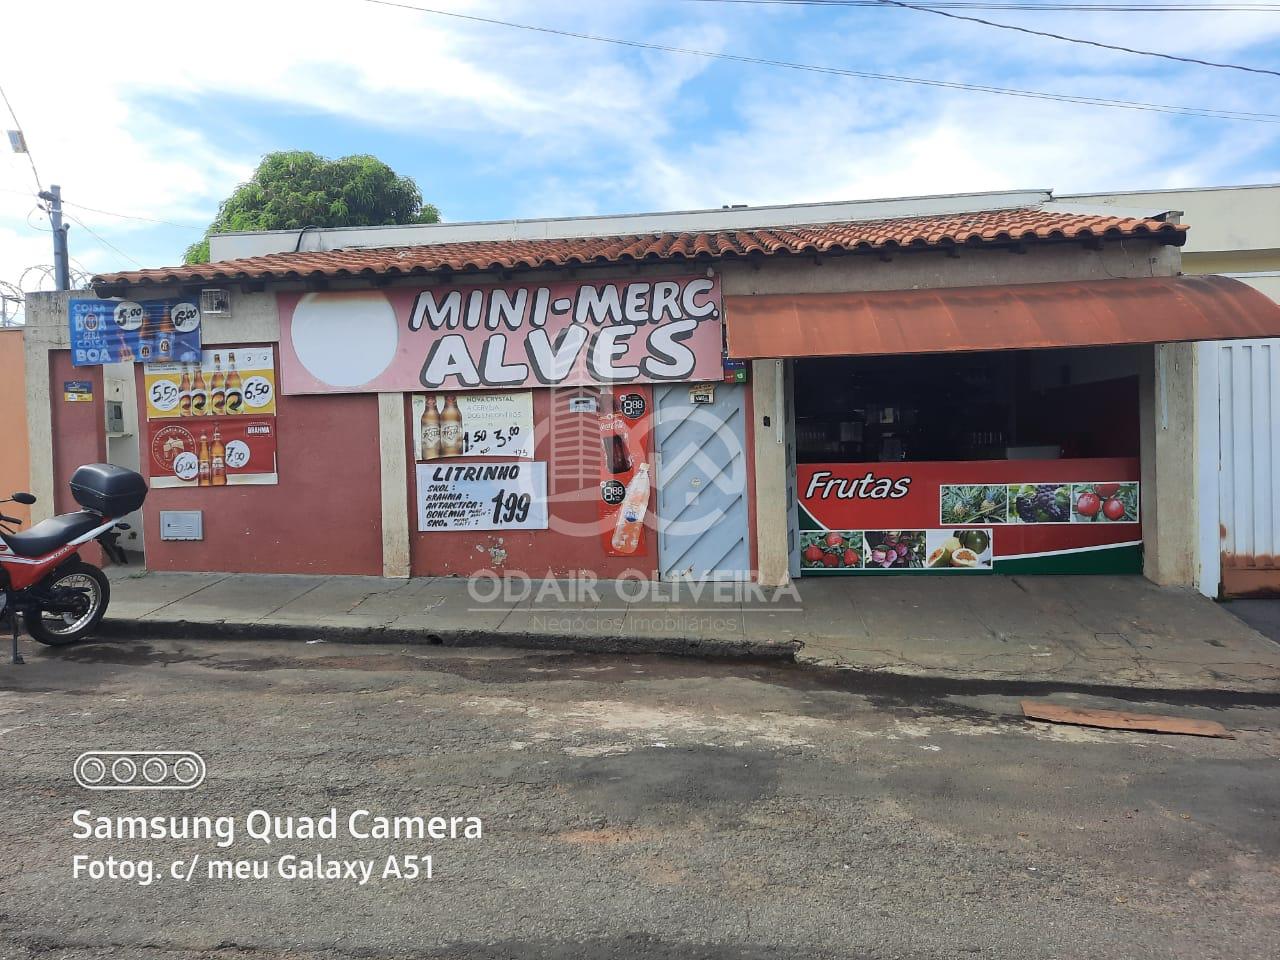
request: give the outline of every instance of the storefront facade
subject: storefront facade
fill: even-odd
[[[794,576],[976,575],[1006,572],[1142,572],[1161,583],[1193,583],[1195,541],[1194,350],[1179,341],[1280,333],[1280,320],[1229,287],[1188,288],[1176,275],[1184,227],[1155,216],[1135,219],[1067,212],[1018,196],[1019,206],[982,210],[977,197],[904,202],[878,218],[817,222],[820,210],[753,211],[756,227],[717,227],[716,213],[675,215],[643,233],[576,236],[572,221],[538,224],[543,239],[451,239],[439,231],[405,247],[377,247],[376,230],[349,249],[265,256],[97,278],[104,318],[121,303],[193,303],[215,289],[224,309],[202,312],[200,355],[134,366],[142,462],[153,488],[143,519],[146,560],[151,569],[466,576],[489,572],[785,582]],[[28,379],[102,369],[71,363],[68,297],[47,295],[30,310],[44,350],[28,348]],[[70,452],[37,458],[33,440],[33,487],[53,490],[70,467]],[[201,382],[206,403],[219,405],[198,414],[185,406]],[[172,538],[198,512],[199,539]]]

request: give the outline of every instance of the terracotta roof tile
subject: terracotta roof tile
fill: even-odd
[[[1028,208],[918,217],[743,230],[657,233],[560,239],[471,241],[384,248],[358,248],[275,254],[209,263],[96,275],[94,286],[129,286],[226,281],[413,275],[619,263],[702,261],[784,254],[821,254],[907,248],[1098,238],[1150,237],[1179,246],[1185,241],[1186,226],[1156,220],[1073,213]]]

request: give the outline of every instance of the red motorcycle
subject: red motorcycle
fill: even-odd
[[[17,647],[19,614],[32,638],[44,644],[58,646],[74,643],[92,632],[102,620],[110,600],[110,583],[99,568],[81,559],[76,548],[95,539],[113,562],[127,563],[126,555],[118,543],[119,532],[129,527],[117,519],[140,508],[148,490],[140,474],[108,463],[81,466],[69,481],[73,497],[85,510],[45,519],[24,532],[15,532],[4,524],[17,525],[21,520],[0,514],[0,617],[7,616],[11,624],[13,663],[23,663]],[[37,499],[29,493],[15,493],[6,502],[33,504]]]

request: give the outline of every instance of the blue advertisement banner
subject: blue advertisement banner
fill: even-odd
[[[201,351],[200,311],[193,301],[178,299],[136,301],[74,299],[69,302],[69,320],[71,351],[74,366],[90,366],[116,362],[199,362]]]

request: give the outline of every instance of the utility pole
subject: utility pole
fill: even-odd
[[[51,184],[50,189],[39,193],[39,197],[49,203],[49,216],[53,232],[55,277],[57,289],[61,291],[70,290],[70,279],[67,234],[69,227],[64,224],[62,218],[62,199],[59,185]]]

